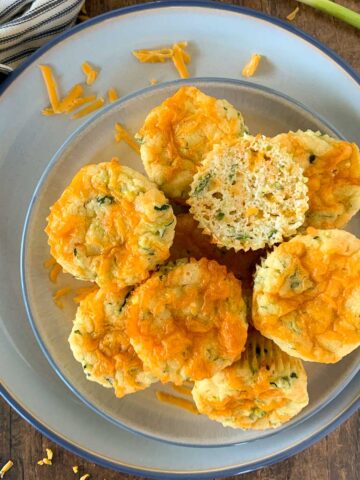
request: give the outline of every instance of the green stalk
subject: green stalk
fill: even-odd
[[[353,11],[330,0],[297,0],[300,2],[308,5],[320,10],[333,16],[359,29],[360,29],[360,14]]]

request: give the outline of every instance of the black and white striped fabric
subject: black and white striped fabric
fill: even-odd
[[[0,73],[9,73],[38,48],[55,36],[74,25],[79,12],[85,0],[0,0]]]

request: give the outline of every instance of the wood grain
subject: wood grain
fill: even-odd
[[[136,480],[140,478],[110,471],[85,461],[61,448],[49,441],[17,415],[5,402],[0,400],[0,464],[5,463],[10,457],[14,462],[14,466],[6,475],[5,480],[75,480],[87,472],[91,475],[90,480]],[[358,412],[336,430],[316,444],[295,456],[287,460],[259,471],[243,475],[240,480],[360,480],[360,413]],[[334,50],[352,65],[356,70],[360,72],[360,32],[333,18],[302,5],[293,24],[321,41]],[[224,3],[234,4],[256,9],[283,19],[294,9],[297,3],[292,0],[224,0]],[[142,2],[135,0],[87,0],[86,5],[89,15],[94,16],[112,9]],[[36,462],[44,456],[46,446],[54,451],[53,466],[39,466]],[[360,0],[342,0],[339,3],[360,12]],[[79,465],[79,474],[74,474],[71,468],[75,465]]]

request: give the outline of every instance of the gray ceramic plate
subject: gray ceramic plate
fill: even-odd
[[[55,286],[49,282],[43,263],[50,256],[46,236],[43,231],[49,207],[60,195],[78,169],[85,164],[111,160],[111,156],[119,156],[122,163],[143,172],[141,160],[126,144],[117,144],[114,140],[114,122],[120,122],[134,133],[142,124],[147,112],[173,93],[183,84],[195,85],[205,92],[218,98],[225,98],[242,112],[251,133],[263,133],[270,136],[287,130],[307,129],[318,130],[336,136],[337,132],[323,120],[292,100],[269,89],[242,82],[218,79],[195,79],[188,81],[177,81],[146,89],[110,105],[73,134],[57,153],[47,168],[38,185],[27,217],[21,260],[25,301],[30,319],[41,348],[56,371],[76,395],[98,413],[113,422],[140,433],[173,443],[200,446],[217,446],[245,442],[273,435],[274,431],[244,431],[227,428],[202,416],[196,416],[158,401],[153,391],[159,389],[171,392],[171,387],[158,385],[120,400],[115,397],[112,391],[86,380],[81,367],[73,358],[67,341],[76,307],[71,300],[65,303],[65,310],[58,310],[52,299],[52,292],[61,286],[80,286],[69,276],[63,276],[60,284]],[[309,379],[310,404],[304,411],[281,429],[283,430],[299,423],[326,405],[353,377],[357,371],[360,352],[355,352],[336,364],[331,366],[309,363],[305,364]]]
[[[196,448],[176,446],[131,433],[109,422],[89,408],[73,394],[53,371],[40,349],[27,320],[22,298],[18,266],[21,234],[25,216],[34,188],[50,159],[85,119],[71,122],[67,117],[45,118],[39,112],[48,103],[37,64],[53,64],[60,79],[61,90],[65,91],[82,78],[80,64],[87,59],[102,68],[94,88],[103,95],[110,86],[116,86],[122,96],[147,86],[150,78],[156,78],[160,82],[177,78],[172,64],[139,64],[130,53],[132,49],[165,44],[181,40],[189,40],[193,61],[190,66],[191,76],[217,76],[239,79],[242,67],[254,52],[264,54],[263,62],[251,82],[268,86],[295,98],[318,112],[351,140],[360,143],[359,127],[360,77],[336,54],[291,24],[255,11],[217,2],[177,0],[149,3],[111,12],[83,23],[56,38],[29,58],[0,89],[0,323],[0,375],[1,383],[0,392],[23,417],[56,442],[91,461],[126,472],[156,478],[207,478],[222,477],[259,468],[292,455],[316,441],[349,416],[359,404],[359,374],[327,405],[309,419],[267,438],[228,447]],[[329,370],[330,378],[336,381],[334,372]]]

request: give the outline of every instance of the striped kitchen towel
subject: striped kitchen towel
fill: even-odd
[[[0,73],[9,73],[22,62],[25,58],[31,54],[39,47],[58,34],[71,27],[75,22],[84,0],[0,0]]]

